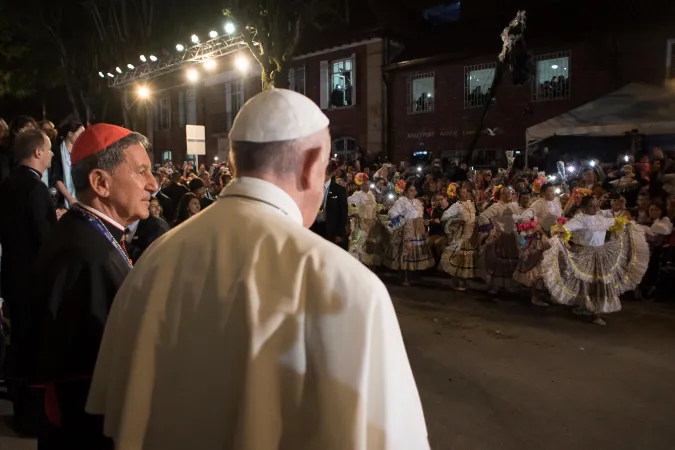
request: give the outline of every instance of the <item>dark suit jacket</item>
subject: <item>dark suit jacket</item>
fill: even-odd
[[[172,223],[175,218],[175,208],[172,200],[165,194],[161,190],[155,195],[161,207],[163,212],[163,216],[168,223]]]
[[[3,296],[8,302],[10,311],[12,302],[20,301],[26,294],[27,289],[35,280],[34,276],[35,262],[39,251],[56,222],[56,212],[48,188],[42,183],[40,173],[24,166],[18,166],[0,185],[0,243],[2,250],[0,287]]]
[[[127,245],[127,250],[131,259],[135,264],[143,252],[159,237],[170,229],[170,227],[167,222],[151,215],[147,218],[140,221],[130,244]]]
[[[347,243],[348,207],[346,189],[338,184],[333,179],[329,186],[324,208],[325,222],[316,222],[312,225],[311,230],[334,243],[336,237],[340,237],[342,241],[339,245],[346,249]]]
[[[177,209],[181,198],[189,191],[187,187],[172,182],[161,191],[170,198],[172,202],[175,210]]]

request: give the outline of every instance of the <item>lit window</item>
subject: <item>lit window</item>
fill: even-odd
[[[537,56],[534,60],[536,67],[536,75],[533,81],[533,102],[543,101],[569,99],[571,88],[570,80],[571,70],[570,64],[571,56],[569,51]]]
[[[354,64],[354,58],[342,60],[333,62],[331,68],[329,90],[330,93],[329,98],[330,107],[334,108],[347,106],[351,106],[355,104],[355,87]]]
[[[170,150],[166,150],[162,152],[162,162],[164,163],[173,161],[172,160],[172,151]]]
[[[464,95],[464,108],[472,108],[484,106],[489,100],[491,87],[494,79],[496,65],[494,63],[469,66],[465,66]]]
[[[305,66],[296,68],[293,72],[293,77],[291,89],[305,96]]]
[[[332,157],[347,161],[351,161],[355,159],[357,151],[357,144],[356,140],[350,137],[342,137],[333,140],[332,145]]]
[[[425,113],[434,111],[435,88],[434,90],[434,72],[430,73],[415,74],[408,77],[408,110],[409,114]]]

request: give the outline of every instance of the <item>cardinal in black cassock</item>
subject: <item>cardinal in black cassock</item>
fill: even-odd
[[[126,226],[147,216],[150,197],[157,189],[147,151],[148,142],[144,136],[114,125],[98,124],[88,128],[77,140],[71,153],[72,171],[78,203],[62,217],[38,255],[36,279],[39,283],[35,299],[37,312],[36,329],[40,331],[38,342],[35,382],[44,387],[46,422],[39,435],[38,449],[96,450],[113,448],[113,442],[102,434],[102,418],[85,413],[84,408],[108,312],[119,287],[133,266],[123,240]]]

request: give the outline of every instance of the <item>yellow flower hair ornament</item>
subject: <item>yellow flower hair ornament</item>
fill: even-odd
[[[608,231],[610,231],[613,235],[617,235],[623,232],[624,229],[626,225],[628,218],[625,216],[620,216],[616,218],[615,217],[615,222],[613,226],[609,227]]]
[[[551,234],[552,235],[558,233],[562,231],[563,233],[562,239],[566,244],[571,239],[572,235],[572,234],[564,225],[558,223],[558,224],[554,225],[550,228]]]
[[[406,185],[406,181],[402,179],[398,181],[395,186],[395,192],[400,195],[404,193],[405,191]]]
[[[494,186],[492,190],[492,199],[493,201],[497,201],[501,190],[504,186],[501,184]]]
[[[363,185],[364,183],[369,181],[369,176],[365,173],[361,172],[361,173],[356,174],[354,178],[354,183],[359,186]]]
[[[447,189],[446,193],[448,197],[448,198],[452,199],[456,198],[457,194],[457,190],[458,186],[456,183],[450,183]]]

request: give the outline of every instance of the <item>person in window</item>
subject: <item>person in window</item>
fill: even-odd
[[[186,221],[200,212],[201,208],[199,198],[194,194],[188,191],[181,199],[178,206],[177,211],[177,216],[172,227],[176,227]]]
[[[342,85],[336,84],[331,94],[331,105],[334,107],[341,107],[346,105],[345,100],[345,94],[344,89]]]

